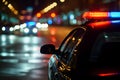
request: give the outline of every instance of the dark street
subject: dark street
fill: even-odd
[[[40,47],[44,44],[48,43],[52,43],[58,47],[63,39],[66,35],[72,28],[65,28],[57,27],[59,28],[51,27],[50,27],[48,31],[45,33],[43,34],[41,31],[41,35],[37,36],[30,35],[26,36],[9,35],[1,34],[0,37],[0,80],[46,80],[48,79],[47,68],[47,63],[51,55],[45,55],[40,53]],[[62,30],[64,30],[65,31],[61,33]]]

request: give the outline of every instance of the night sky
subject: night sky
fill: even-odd
[[[56,0],[8,0],[8,2],[10,2],[15,8],[16,9],[20,12],[21,10],[25,10],[29,7],[33,7],[33,11],[36,12],[40,10],[41,10],[47,6],[52,2]]]

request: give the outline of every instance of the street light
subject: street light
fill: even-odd
[[[50,14],[52,15],[49,15],[53,18],[57,16],[56,15],[53,11],[53,13]]]
[[[41,13],[37,13],[36,16],[38,18],[42,17],[41,16]]]
[[[65,0],[60,0],[60,2],[65,2]]]

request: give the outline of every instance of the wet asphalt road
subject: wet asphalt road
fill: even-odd
[[[61,42],[64,38],[69,32],[71,29],[62,27],[64,28],[58,27],[59,28],[54,27],[50,27],[47,32],[40,32],[39,35],[35,36],[29,35],[30,36],[25,36],[7,35],[1,34],[0,37],[0,80],[48,80],[47,67],[48,67],[47,64],[49,59],[51,55],[45,55],[40,53],[40,47],[45,44],[50,43],[54,44],[58,48]],[[63,31],[64,29],[64,33]]]

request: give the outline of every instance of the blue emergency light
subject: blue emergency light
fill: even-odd
[[[27,22],[28,27],[31,27],[36,25],[36,22],[32,21],[28,21],[30,22]]]
[[[114,18],[120,18],[120,12],[109,12],[109,17]]]

